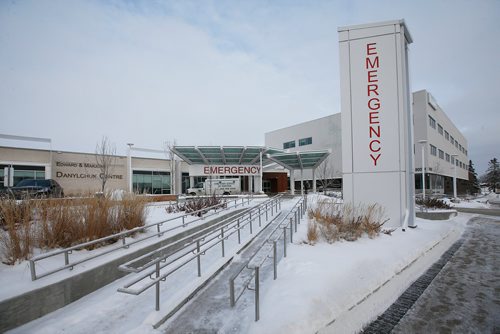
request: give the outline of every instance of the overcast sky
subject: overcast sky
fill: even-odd
[[[263,145],[265,132],[340,112],[338,41],[337,27],[404,18],[414,41],[410,46],[410,70],[412,91],[427,89],[468,140],[469,154],[481,175],[492,157],[500,158],[500,59],[500,1],[197,1],[136,1],[0,0],[0,133],[51,138],[55,150],[94,152],[96,144],[104,134],[116,145],[119,153],[125,154],[127,141],[146,148],[161,149],[164,142],[176,140],[178,145]],[[0,145],[30,146],[28,144],[3,140]]]

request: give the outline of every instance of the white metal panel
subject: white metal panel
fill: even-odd
[[[378,202],[385,209],[390,220],[390,226],[400,226],[403,221],[406,210],[410,211],[409,225],[413,225],[412,207],[414,206],[412,193],[409,189],[412,161],[411,114],[409,108],[409,86],[407,76],[406,44],[411,38],[402,21],[394,21],[390,24],[384,23],[343,28],[341,32],[341,38],[345,38],[345,30],[349,31],[349,40],[340,42],[342,117],[343,133],[342,137],[343,161],[352,154],[352,166],[343,162],[344,192],[344,200],[355,205]],[[346,128],[351,130],[349,137]]]
[[[352,123],[353,172],[396,171],[400,170],[399,163],[400,159],[399,138],[400,123],[399,123],[397,77],[395,62],[396,64],[395,35],[390,35],[360,40],[350,42],[351,70],[351,83],[352,105],[351,109]],[[366,69],[367,45],[373,46],[372,52],[376,52],[380,66],[376,69]],[[370,91],[368,96],[368,85],[376,85],[379,89]],[[368,78],[368,71],[373,71],[373,77]],[[373,55],[368,57],[375,59]]]

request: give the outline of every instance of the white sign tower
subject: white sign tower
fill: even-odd
[[[412,40],[403,20],[385,22],[339,28],[342,129],[342,157],[344,202],[356,205],[378,203],[383,207],[389,220],[385,226],[398,227],[407,224],[413,227],[415,214],[414,210],[413,119],[410,106],[407,47]]]

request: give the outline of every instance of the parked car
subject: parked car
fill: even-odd
[[[58,197],[64,197],[63,189],[55,180],[49,179],[41,179],[37,180],[33,179],[24,179],[9,189],[12,194],[16,199],[33,198]]]

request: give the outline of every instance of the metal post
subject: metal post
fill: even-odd
[[[234,285],[234,280],[232,277],[229,281],[230,293],[230,306],[233,307],[235,306],[235,302]]]
[[[36,280],[35,262],[36,261],[30,260],[29,260],[30,264],[30,268],[31,276],[32,281]]]
[[[295,221],[295,233],[297,233],[297,221]]]
[[[291,217],[290,220],[290,242],[293,243],[293,221]]]
[[[259,219],[259,227],[261,227],[261,209],[259,205],[258,209]]]
[[[183,214],[182,219],[182,225],[185,226],[185,217]]]
[[[274,276],[274,280],[278,279],[277,278],[277,242],[275,241],[273,241],[273,258]]]
[[[271,203],[271,216],[273,216],[274,215],[273,210],[274,205],[275,204]]]
[[[158,311],[160,310],[160,282],[159,280],[156,284],[156,301],[155,310]],[[156,264],[156,278],[158,279],[160,275],[160,264],[158,261]]]
[[[160,224],[157,224],[157,231],[158,237],[160,237],[160,233],[159,235],[160,231]]]
[[[201,277],[201,265],[200,248],[200,242],[201,241],[197,240],[197,261],[198,273],[198,277]]]
[[[250,234],[253,234],[252,220],[250,216],[249,226],[250,224]]]
[[[240,220],[238,217],[237,224],[238,238],[238,242],[240,245],[241,241],[240,228]]]
[[[68,265],[69,263],[69,256],[68,251],[65,251],[64,253],[65,265]]]
[[[284,243],[284,257],[286,257],[286,227],[287,226],[283,227],[284,239],[283,237]]]
[[[259,284],[259,266],[255,267],[255,321],[258,321],[260,317],[259,310],[259,291],[260,293]]]
[[[266,214],[266,222],[268,219],[268,206],[266,202],[266,212],[265,210]]]
[[[222,226],[221,231],[221,237],[222,253],[222,257],[225,257],[224,239],[224,229]]]
[[[426,143],[429,141],[425,140],[419,140],[418,143],[422,144],[421,151],[422,159],[422,168],[421,172],[422,180],[422,198],[425,203],[425,200],[425,157],[425,151]]]
[[[278,204],[279,210],[281,210],[281,199],[279,199],[277,200]]]

